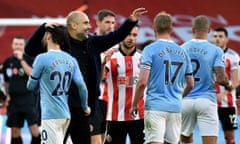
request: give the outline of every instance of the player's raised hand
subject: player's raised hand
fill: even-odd
[[[147,13],[147,10],[145,8],[141,7],[142,8],[138,8],[134,10],[130,16],[131,20],[134,21],[138,21],[141,16],[146,13]]]

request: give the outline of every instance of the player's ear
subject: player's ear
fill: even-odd
[[[195,29],[193,27],[192,29],[192,33],[195,33]]]
[[[211,31],[211,28],[208,28],[208,33],[212,32]]]
[[[49,40],[52,38],[51,33],[50,32],[46,32],[46,39]]]

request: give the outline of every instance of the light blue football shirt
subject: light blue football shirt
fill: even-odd
[[[191,59],[193,69],[194,79],[194,89],[185,97],[186,99],[191,98],[207,98],[214,102],[216,102],[216,91],[215,86],[214,71],[214,67],[224,67],[224,60],[223,53],[222,49],[211,43],[206,40],[201,40],[193,39],[189,41],[188,41],[182,45],[182,48],[186,50],[186,51],[189,55]]]
[[[34,90],[40,86],[41,105],[42,115],[42,119],[52,119],[65,118],[70,119],[70,113],[68,105],[68,92],[72,79],[78,87],[79,94],[81,101],[82,108],[85,110],[87,107],[87,89],[82,77],[77,61],[71,56],[65,52],[58,50],[51,50],[47,52],[37,56],[33,64],[32,74],[28,81],[27,86],[29,90]]]
[[[170,112],[181,112],[181,105],[182,95],[183,89],[186,83],[185,78],[190,75],[192,75],[192,68],[189,56],[187,54],[181,47],[174,42],[160,39],[146,47],[143,51],[141,60],[141,64],[140,69],[145,71],[146,69],[150,70],[150,73],[147,85],[146,99],[145,104],[145,110],[156,110]]]

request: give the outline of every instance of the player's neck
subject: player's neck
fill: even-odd
[[[161,34],[156,34],[156,39],[162,39],[167,40],[171,40],[171,37],[169,33],[165,33]]]
[[[128,47],[128,48],[123,46],[122,44],[121,47],[122,48],[120,48],[125,55],[128,56],[132,54],[132,53],[135,49],[135,47]]]
[[[99,31],[97,31],[96,35],[100,36],[104,34]]]
[[[207,40],[208,40],[208,34],[206,33],[196,33],[193,35],[194,39]]]
[[[61,50],[60,47],[60,45],[52,43],[48,43],[47,48],[48,46],[48,50]]]

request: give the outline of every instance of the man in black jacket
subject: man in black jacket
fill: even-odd
[[[26,87],[28,76],[30,76],[32,70],[32,66],[33,60],[32,58],[24,54],[25,39],[21,36],[15,36],[12,40],[12,46],[13,54],[4,60],[3,65],[2,71],[4,76],[4,85],[6,96],[5,103],[9,103],[7,110],[7,115],[8,117],[7,122],[7,126],[11,128],[11,144],[22,144],[23,142],[21,134],[21,130],[24,125],[24,122],[27,121],[29,130],[30,130],[32,137],[31,144],[40,144],[40,136],[38,128],[39,118],[40,111],[37,106],[39,102],[38,93],[29,91]]]
[[[94,114],[96,107],[96,102],[100,94],[99,83],[100,85],[101,67],[101,63],[100,54],[110,48],[124,39],[130,32],[133,27],[137,24],[139,17],[143,14],[147,12],[144,8],[136,8],[132,13],[130,17],[116,30],[106,35],[98,36],[97,35],[91,36],[89,34],[91,27],[90,22],[88,17],[85,13],[77,11],[70,12],[67,18],[67,26],[69,37],[69,42],[70,46],[63,46],[63,48],[76,58],[78,62],[86,84],[88,91],[88,99],[89,105],[92,110],[92,115]],[[90,144],[90,138],[89,117],[85,116],[80,106],[80,100],[77,94],[76,88],[74,88],[74,83],[69,93],[69,102],[71,114],[71,121],[69,130],[73,144]],[[43,46],[42,39],[44,35],[46,27],[54,26],[54,24],[42,24],[39,28],[32,36],[29,40],[25,48],[25,51],[28,55],[35,56],[40,53],[46,51]]]

